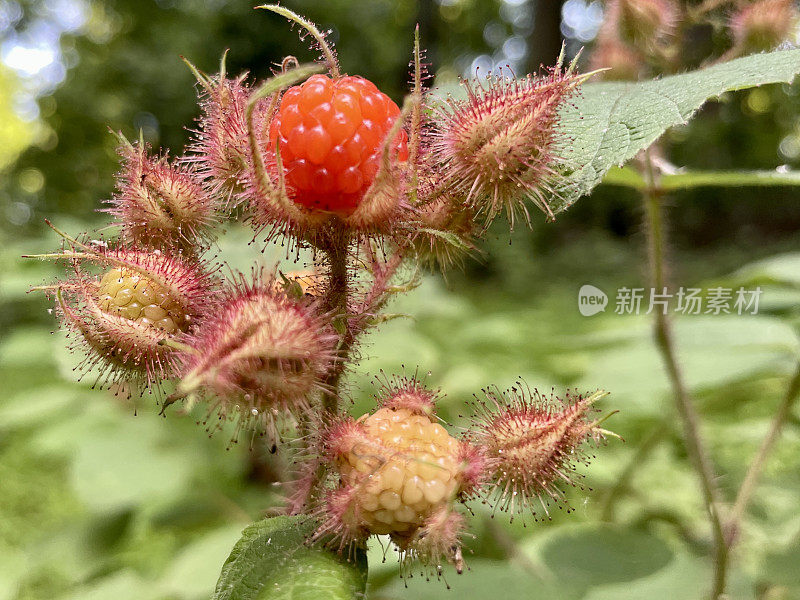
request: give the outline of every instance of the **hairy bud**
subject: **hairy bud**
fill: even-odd
[[[560,109],[582,80],[569,69],[565,72],[558,66],[546,77],[529,76],[523,80],[494,79],[483,85],[477,82],[463,82],[468,98],[464,102],[452,99],[438,112],[429,138],[432,162],[443,175],[442,184],[449,190],[466,198],[466,204],[485,216],[488,222],[504,208],[513,222],[514,215],[519,208],[528,217],[523,200],[527,196],[552,219],[553,215],[547,202],[557,180],[556,126]]]
[[[202,387],[214,393],[214,407],[220,414],[240,421],[256,419],[274,434],[275,419],[289,413],[298,414],[308,410],[311,395],[322,387],[322,380],[334,356],[337,337],[324,323],[314,304],[297,300],[275,289],[275,279],[258,274],[252,284],[240,277],[222,298],[220,307],[187,342],[195,351],[185,353],[179,394],[189,395]]]
[[[146,147],[141,144],[134,146],[123,138],[120,153],[123,159],[123,167],[117,178],[118,191],[106,212],[115,216],[121,225],[123,237],[130,242],[156,248],[178,248],[187,253],[192,253],[196,246],[203,243],[214,220],[215,204],[212,195],[208,194],[190,169],[170,164],[166,157],[155,158],[148,156]]]
[[[243,184],[249,152],[248,133],[245,113],[250,91],[244,83],[244,76],[234,79],[226,79],[223,74],[215,80],[205,79],[201,105],[203,111],[191,150],[193,154],[188,160],[196,164],[198,172],[208,179],[213,192],[229,199],[229,204],[235,205],[242,200]]]
[[[796,27],[800,16],[793,0],[760,0],[744,6],[735,13],[731,19],[730,27],[734,43],[734,50],[738,55],[770,50],[776,47],[788,39]]]
[[[540,503],[547,514],[547,498],[559,503],[564,500],[564,494],[558,487],[559,483],[576,485],[571,462],[576,459],[586,459],[580,452],[581,443],[590,438],[598,440],[607,432],[588,418],[593,403],[607,394],[598,392],[586,397],[573,398],[568,394],[565,400],[553,397],[546,399],[537,391],[532,391],[519,385],[503,393],[498,390],[486,390],[486,400],[479,400],[476,405],[478,415],[471,431],[471,443],[482,450],[490,464],[490,473],[483,487],[489,497],[496,491],[497,507],[512,514],[533,510],[534,503]]]

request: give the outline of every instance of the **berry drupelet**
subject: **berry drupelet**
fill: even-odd
[[[314,75],[302,84],[292,87],[285,92],[279,109],[271,124],[269,140],[271,153],[277,147],[284,170],[288,191],[294,202],[308,209],[316,209],[349,215],[356,209],[374,180],[380,164],[383,142],[400,112],[398,106],[371,82],[359,76],[348,76],[332,79],[324,75]],[[395,139],[393,148],[399,161],[407,161],[407,134],[402,130]]]

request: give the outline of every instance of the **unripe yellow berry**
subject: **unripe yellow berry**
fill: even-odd
[[[340,466],[343,481],[361,489],[354,495],[355,511],[364,527],[372,534],[392,534],[402,537],[412,534],[433,511],[449,503],[458,492],[460,467],[459,454],[460,443],[440,425],[424,415],[416,414],[405,408],[381,408],[374,414],[360,419],[364,434],[341,459]]]
[[[141,324],[150,325],[169,334],[187,330],[188,322],[185,312],[178,302],[161,286],[149,277],[124,268],[114,268],[105,273],[101,279],[97,291],[98,304],[104,312],[126,318]]]

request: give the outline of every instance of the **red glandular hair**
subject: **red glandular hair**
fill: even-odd
[[[184,353],[178,392],[185,395],[203,389],[211,393],[212,410],[217,410],[222,417],[229,417],[242,422],[257,421],[275,435],[274,425],[279,416],[291,414],[297,416],[307,412],[316,394],[324,389],[323,380],[334,358],[338,338],[319,312],[317,303],[308,299],[292,298],[276,285],[274,277],[258,273],[251,282],[240,276],[231,283],[221,299],[218,311],[205,321],[204,326],[189,336],[187,342],[194,351]]]
[[[190,167],[170,163],[166,156],[150,157],[144,144],[132,145],[124,140],[119,151],[124,163],[117,177],[117,191],[105,212],[114,216],[121,226],[123,239],[133,243],[161,249],[176,248],[190,252],[207,244],[210,227],[215,223],[216,203],[213,195],[205,190],[200,179]]]
[[[214,274],[197,260],[167,254],[158,250],[140,249],[124,246],[87,248],[87,252],[69,252],[62,255],[72,261],[73,276],[56,286],[59,312],[63,326],[78,335],[73,346],[83,347],[87,355],[81,366],[85,371],[97,366],[101,371],[99,380],[113,383],[130,380],[148,387],[159,387],[163,381],[174,376],[177,364],[174,348],[164,342],[181,340],[201,323],[204,316],[211,312],[215,302]],[[111,298],[104,298],[104,283],[100,276],[92,275],[84,270],[85,263],[93,263],[107,270],[114,269],[129,289],[144,288],[154,307],[167,306],[175,318],[178,331],[165,331],[145,318],[127,318]]]
[[[554,68],[547,77],[528,76],[522,80],[499,78],[485,82],[467,81],[462,82],[467,94],[467,100],[451,99],[435,113],[432,126],[428,133],[429,160],[443,176],[440,185],[466,198],[465,204],[489,221],[505,208],[511,219],[520,208],[527,217],[523,199],[528,198],[549,216],[553,216],[547,201],[555,192],[558,160],[556,129],[559,119],[559,111],[575,90],[581,79],[569,70]]]
[[[495,507],[513,514],[531,512],[536,515],[535,505],[539,503],[547,515],[547,504],[552,501],[558,504],[565,502],[564,494],[559,485],[576,485],[575,462],[589,460],[580,448],[586,440],[600,440],[607,432],[599,428],[597,422],[590,420],[593,402],[606,394],[601,392],[586,396],[568,394],[563,400],[554,396],[547,398],[521,384],[507,390],[485,390],[485,398],[475,401],[476,416],[468,434],[471,444],[480,450],[489,462],[488,472],[480,490],[488,500],[495,502]]]

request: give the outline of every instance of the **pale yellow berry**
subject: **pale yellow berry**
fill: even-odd
[[[188,325],[187,316],[180,306],[162,286],[145,276],[119,267],[106,272],[101,279],[97,291],[98,304],[100,309],[108,313],[126,318],[141,324],[150,326],[171,334],[185,330]]]
[[[459,444],[441,425],[432,422],[428,416],[416,414],[406,408],[382,408],[372,415],[359,420],[363,427],[364,437],[347,452],[339,464],[343,481],[358,488],[360,492],[354,495],[355,509],[364,527],[374,534],[410,535],[435,510],[449,503],[458,492],[458,475],[460,471]]]

